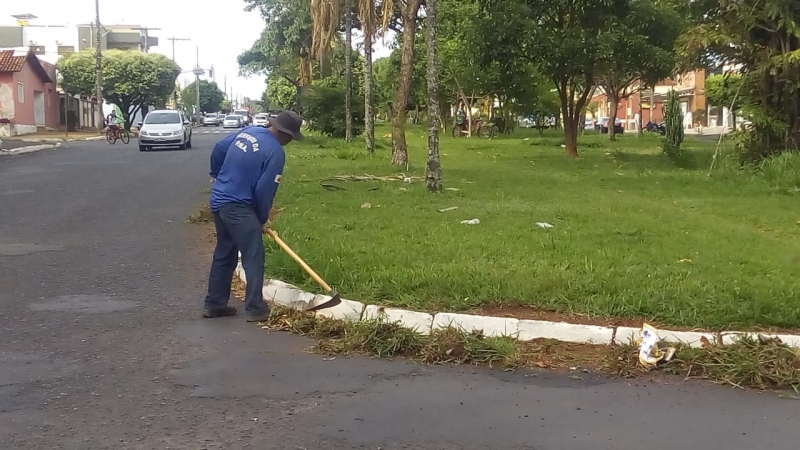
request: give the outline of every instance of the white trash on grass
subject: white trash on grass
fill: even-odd
[[[480,220],[476,218],[475,219],[465,220],[463,220],[460,222],[461,224],[474,225],[480,224]]]

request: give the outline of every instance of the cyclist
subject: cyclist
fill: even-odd
[[[106,124],[109,130],[113,132],[115,136],[119,136],[119,127],[117,122],[117,118],[116,111],[112,111],[106,118]]]

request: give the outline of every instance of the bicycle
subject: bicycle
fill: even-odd
[[[500,133],[500,128],[497,123],[495,119],[491,119],[489,122],[482,126],[478,129],[478,133],[479,137],[491,140]]]
[[[127,130],[120,127],[115,130],[109,129],[106,133],[106,139],[109,144],[115,144],[118,139],[122,141],[124,145],[130,143],[130,136]]]
[[[457,120],[452,129],[452,133],[453,137],[467,137],[469,133],[466,123],[459,124]],[[481,137],[481,130],[485,128],[485,126],[480,118],[473,118],[472,123],[472,133],[476,136]]]

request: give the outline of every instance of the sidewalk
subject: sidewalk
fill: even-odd
[[[95,131],[82,131],[70,132],[68,133],[64,131],[48,131],[44,132],[41,132],[1,138],[6,142],[14,141],[29,142],[37,142],[73,140],[104,139],[104,136],[99,134]]]

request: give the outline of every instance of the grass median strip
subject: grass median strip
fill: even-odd
[[[797,194],[790,164],[763,169],[726,168],[706,176],[715,142],[688,137],[685,144],[688,156],[679,166],[661,154],[659,138],[623,135],[616,143],[589,133],[580,139],[581,158],[564,158],[560,138],[518,130],[516,136],[491,140],[442,138],[442,159],[446,190],[440,195],[430,195],[416,178],[424,175],[424,130],[411,127],[408,133],[411,168],[393,169],[389,162],[389,139],[382,140],[374,157],[362,152],[363,142],[346,143],[313,135],[287,149],[287,164],[278,198],[283,211],[272,227],[321,274],[347,296],[363,302],[423,311],[465,311],[498,304],[591,317],[644,320],[661,326],[696,327],[717,331],[758,327],[789,329],[800,327],[800,263],[800,237],[796,210]],[[267,275],[308,289],[314,286],[298,266],[268,240]],[[469,219],[480,219],[480,225],[460,224]],[[536,222],[553,224],[545,229]]]

